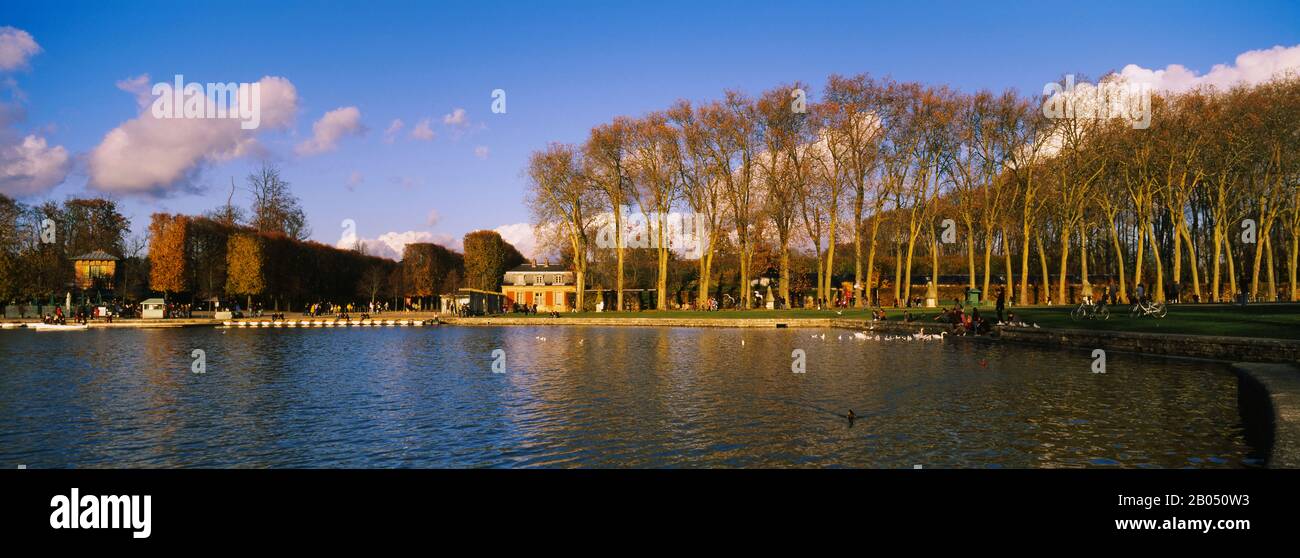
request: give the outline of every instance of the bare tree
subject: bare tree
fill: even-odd
[[[310,235],[310,229],[298,198],[292,194],[289,183],[283,179],[279,168],[272,163],[263,162],[259,168],[247,177],[247,186],[252,196],[252,227],[259,231],[280,233],[297,240],[306,240]]]
[[[634,124],[630,144],[632,155],[629,166],[630,175],[638,193],[637,197],[646,220],[648,238],[653,238],[658,258],[656,281],[656,310],[667,310],[667,290],[668,260],[670,247],[669,228],[669,215],[681,192],[679,172],[680,168],[678,142],[675,129],[668,124],[666,115],[662,113],[652,113]]]
[[[680,152],[678,159],[682,193],[694,215],[695,235],[699,256],[698,263],[699,271],[697,303],[701,309],[707,306],[713,263],[723,231],[721,222],[724,206],[723,178],[717,175],[717,165],[711,165],[708,142],[708,130],[698,111],[688,101],[679,101],[669,112],[669,118],[677,126]]]
[[[594,127],[583,147],[586,175],[603,196],[606,208],[610,210],[612,216],[616,259],[616,310],[624,309],[624,265],[625,235],[624,207],[636,201],[636,189],[628,175],[627,159],[633,123],[624,117],[618,117],[611,123]]]
[[[576,307],[579,311],[585,308],[585,285],[591,229],[599,202],[593,189],[581,171],[583,164],[579,150],[571,145],[552,143],[544,150],[531,154],[527,174],[530,182],[529,187],[528,202],[540,228],[553,224],[563,230],[573,254],[573,262],[576,278]]]

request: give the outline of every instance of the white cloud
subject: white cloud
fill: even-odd
[[[460,251],[462,247],[461,239],[445,233],[434,233],[427,231],[420,231],[411,230],[402,232],[391,232],[385,233],[374,239],[360,239],[361,244],[367,254],[396,260],[400,260],[405,246],[412,243],[433,242],[452,250]],[[358,239],[351,233],[345,231],[336,246],[345,249],[351,249],[355,247]]]
[[[431,127],[431,120],[426,118],[419,121],[416,126],[412,130],[410,134],[411,137],[417,140],[426,141],[430,141],[436,138],[436,134]]]
[[[40,194],[64,182],[72,166],[72,161],[66,149],[61,146],[49,146],[45,138],[36,134],[24,134],[10,127],[24,120],[26,113],[24,106],[25,96],[12,77],[4,77],[0,82],[0,90],[9,90],[13,102],[0,102],[0,193],[15,197]],[[30,57],[40,52],[40,48],[29,33],[12,27],[0,27],[0,71],[7,71],[25,67]]]
[[[17,197],[38,194],[63,182],[71,168],[71,158],[63,146],[48,146],[45,138],[34,135],[28,135],[19,142],[9,143],[0,136],[0,192],[13,197]]]
[[[135,97],[140,108],[144,108],[150,104],[152,100],[150,77],[148,74],[142,74],[133,78],[129,78],[117,81],[115,84],[116,88],[131,94]]]
[[[463,237],[450,234],[427,231],[408,230],[400,232],[396,231],[384,233],[375,238],[360,238],[360,242],[367,254],[396,260],[400,260],[405,246],[412,243],[431,242],[455,251],[463,251]],[[526,222],[499,226],[495,230],[504,239],[516,247],[525,257],[532,258],[536,256],[537,245],[532,226]],[[345,249],[351,249],[357,246],[358,239],[351,230],[346,230],[335,246]],[[435,222],[436,211],[430,211],[431,227]]]
[[[187,186],[205,165],[260,153],[257,135],[264,132],[288,127],[296,117],[298,99],[296,89],[290,81],[281,77],[266,76],[260,79],[261,127],[244,131],[239,120],[222,118],[156,118],[147,107],[142,107],[139,115],[107,133],[88,157],[89,185],[93,188],[114,193],[165,194],[179,187]],[[124,90],[129,90],[140,78],[119,82]]]
[[[23,30],[8,26],[0,27],[0,70],[9,71],[26,67],[30,58],[42,50],[30,33]]]
[[[1178,92],[1205,85],[1221,89],[1226,89],[1238,84],[1257,84],[1289,71],[1300,73],[1300,45],[1286,47],[1278,45],[1268,49],[1247,51],[1237,56],[1234,64],[1216,64],[1205,75],[1198,75],[1195,71],[1178,64],[1172,64],[1158,70],[1143,68],[1134,64],[1127,65],[1120,72],[1121,77],[1132,83],[1150,84],[1156,90]]]
[[[531,259],[537,257],[538,244],[534,229],[532,225],[528,223],[516,223],[499,226],[493,230],[502,236],[502,238],[511,244],[524,256]]]
[[[470,125],[466,111],[462,108],[455,108],[451,113],[444,115],[443,120],[444,125],[456,128],[466,128]]]
[[[387,128],[384,135],[384,142],[389,144],[394,143],[396,137],[404,126],[404,122],[400,119],[394,119]]]
[[[300,155],[307,156],[335,150],[339,141],[346,136],[363,134],[365,129],[361,122],[361,114],[358,108],[354,106],[336,108],[328,112],[320,119],[313,124],[313,137],[309,140],[302,142],[296,147],[295,152]]]
[[[489,148],[486,146],[478,146],[474,149],[474,153],[476,157],[482,160],[486,160],[489,155]]]

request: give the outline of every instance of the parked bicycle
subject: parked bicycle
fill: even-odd
[[[1071,318],[1077,321],[1083,319],[1090,319],[1109,320],[1110,314],[1107,305],[1103,302],[1095,302],[1088,296],[1080,305],[1071,311]]]
[[[1167,308],[1165,304],[1161,302],[1155,302],[1147,300],[1140,300],[1130,308],[1130,317],[1152,316],[1156,318],[1162,318],[1166,316],[1167,312]]]

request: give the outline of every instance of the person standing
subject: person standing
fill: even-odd
[[[1006,296],[1005,288],[999,289],[999,292],[996,301],[996,309],[998,321],[999,323],[1003,321],[1003,316],[1005,308]]]

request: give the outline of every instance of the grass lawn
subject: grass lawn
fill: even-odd
[[[1215,304],[1172,304],[1165,318],[1143,317],[1129,318],[1127,305],[1113,306],[1110,319],[1105,321],[1089,320],[1073,321],[1070,316],[1071,306],[1032,306],[1012,308],[1018,319],[1047,328],[1063,328],[1162,333],[1300,339],[1300,304],[1256,304],[1245,307]],[[835,318],[870,319],[870,310],[848,309],[839,314],[832,310],[728,310],[713,312],[700,312],[683,310],[632,312],[602,312],[564,313],[563,317],[619,318],[759,319]],[[929,321],[938,313],[939,309],[911,309],[915,320]],[[904,310],[887,308],[886,312],[890,320],[901,320]],[[536,316],[513,314],[508,316],[547,319],[548,315],[543,313]],[[981,308],[981,313],[991,317],[994,313],[992,306]]]
[[[1166,317],[1158,319],[1151,317],[1129,317],[1129,306],[1125,305],[1111,308],[1111,318],[1105,321],[1089,320],[1074,321],[1069,317],[1070,307],[1030,307],[1013,310],[1019,319],[1036,323],[1042,327],[1164,333],[1291,339],[1300,339],[1300,304],[1257,304],[1244,307],[1218,304],[1171,304]]]

